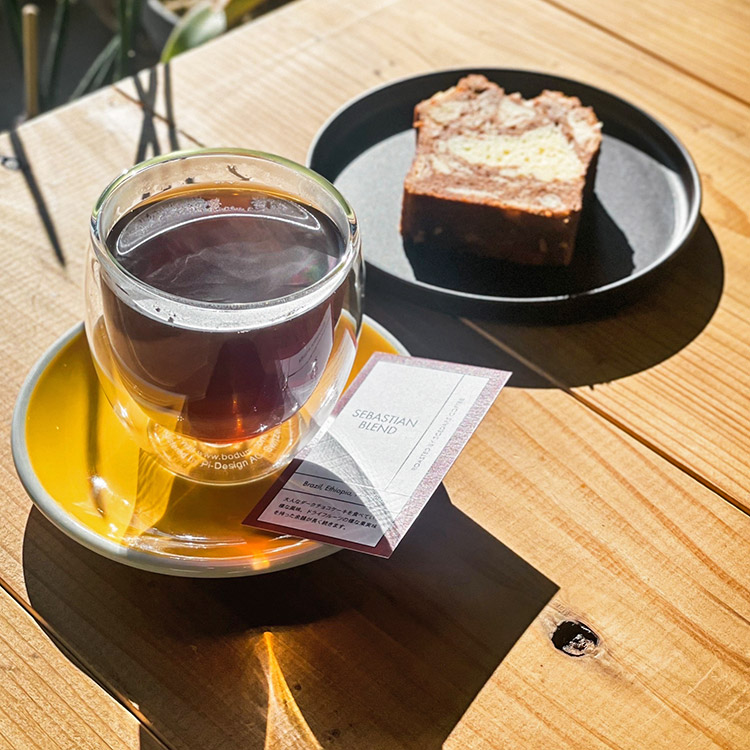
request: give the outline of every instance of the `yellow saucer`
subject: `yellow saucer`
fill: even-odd
[[[172,475],[139,449],[115,415],[99,385],[89,352],[82,323],[61,337],[34,366],[22,388],[13,414],[12,451],[19,477],[35,504],[54,525],[83,545],[111,559],[154,572],[195,577],[245,576],[295,566],[329,555],[339,549],[322,543],[252,529],[240,524],[275,479],[275,475],[250,484],[224,487],[198,484]],[[402,344],[378,324],[365,316],[351,379],[375,351],[408,354]]]

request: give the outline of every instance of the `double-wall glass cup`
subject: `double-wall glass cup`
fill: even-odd
[[[253,151],[208,149],[172,154],[143,162],[114,180],[99,198],[91,218],[91,246],[86,269],[86,332],[98,378],[115,413],[141,447],[172,473],[203,483],[234,484],[256,480],[282,467],[311,440],[326,421],[345,386],[352,366],[361,322],[363,267],[357,223],[352,209],[332,185],[314,172],[280,157]]]

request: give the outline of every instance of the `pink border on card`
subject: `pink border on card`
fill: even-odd
[[[382,557],[390,556],[431,497],[459,455],[510,377],[511,372],[475,366],[377,352],[373,354],[337,404],[332,413],[333,418],[341,412],[376,364],[381,361],[394,362],[406,366],[459,373],[487,378],[487,382],[456,431],[436,457],[412,496],[392,525],[375,546],[371,547],[346,540],[307,531],[303,534],[297,529],[257,520],[299,467],[309,452],[314,448],[314,444],[303,450],[282,473],[244,520],[243,524],[280,533],[288,534]]]

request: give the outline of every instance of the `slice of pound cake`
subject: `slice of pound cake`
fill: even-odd
[[[581,212],[587,195],[593,193],[596,160],[601,143],[601,125],[592,108],[583,106],[578,98],[547,90],[532,100],[524,100],[519,93],[509,94],[480,74],[462,78],[456,86],[416,105],[414,123],[417,132],[416,156],[405,180],[401,222],[401,234],[416,247],[453,249],[533,265],[566,265],[571,261]]]

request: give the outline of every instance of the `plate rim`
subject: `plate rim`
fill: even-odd
[[[642,282],[674,259],[693,237],[700,221],[703,191],[700,175],[693,159],[685,145],[671,130],[649,113],[616,94],[585,82],[548,72],[519,68],[501,68],[482,66],[469,67],[461,66],[440,69],[399,77],[370,88],[347,101],[332,113],[316,132],[306,154],[306,166],[316,171],[316,167],[313,162],[318,145],[330,127],[353,106],[388,89],[426,78],[453,75],[460,77],[474,73],[498,75],[530,75],[585,87],[597,94],[611,99],[649,121],[652,126],[662,133],[677,151],[687,167],[694,196],[688,200],[688,212],[679,236],[672,241],[660,257],[636,273],[589,290],[568,294],[533,297],[511,297],[487,295],[450,289],[416,279],[405,279],[373,264],[367,259],[365,250],[365,259],[369,267],[400,285],[415,287],[423,293],[445,297],[456,301],[473,302],[518,310],[540,307],[545,308],[602,298],[612,293]]]
[[[36,508],[61,532],[88,549],[108,559],[150,572],[181,577],[200,578],[238,577],[267,574],[309,563],[341,551],[340,547],[310,540],[312,546],[304,552],[286,555],[271,567],[254,569],[240,558],[233,559],[219,558],[208,563],[205,559],[177,556],[167,559],[155,553],[128,547],[100,536],[64,510],[45,488],[34,471],[26,446],[26,415],[32,395],[41,377],[54,359],[73,339],[84,333],[84,324],[81,320],[59,336],[36,361],[24,379],[16,399],[11,422],[11,453],[19,480]],[[402,355],[409,356],[408,350],[398,338],[379,323],[364,314],[361,320],[388,341]]]

